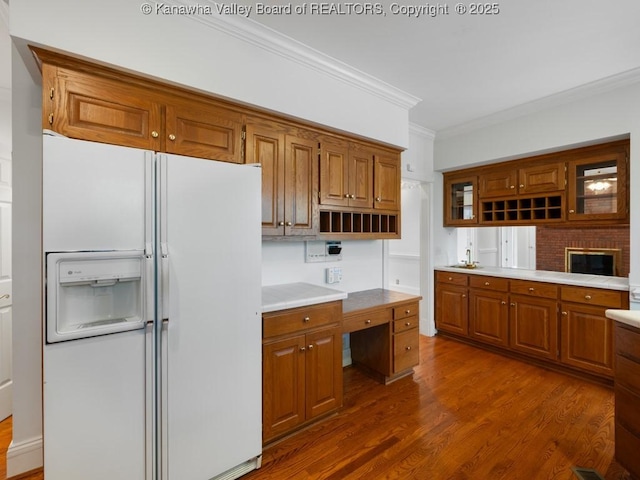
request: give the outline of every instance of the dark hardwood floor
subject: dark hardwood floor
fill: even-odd
[[[412,377],[402,379],[388,386],[380,385],[353,368],[345,369],[345,406],[338,415],[265,449],[262,468],[245,476],[242,480],[304,480],[313,479],[336,480],[358,479],[475,480],[575,480],[571,466],[594,468],[607,480],[629,480],[629,476],[613,459],[613,391],[609,388],[513,360],[441,337],[421,337],[421,363]],[[0,479],[4,478],[6,449],[10,439],[11,419],[0,422]],[[42,480],[42,473],[21,477],[25,480]]]

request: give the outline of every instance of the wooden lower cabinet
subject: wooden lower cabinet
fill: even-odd
[[[613,323],[605,315],[606,308],[628,308],[627,292],[595,288],[564,286],[542,282],[436,271],[436,326],[439,331],[475,343],[480,343],[543,360],[548,364],[561,365],[573,371],[581,372],[608,380],[613,379]],[[468,303],[464,296],[468,290]]]
[[[341,301],[271,313],[263,315],[263,403],[263,443],[265,444],[284,436],[341,407],[343,395],[342,376],[342,352]]]
[[[618,322],[614,322],[615,342],[615,352],[616,356],[614,377],[615,391],[615,458],[623,466],[636,478],[640,478],[640,457],[638,453],[640,449],[640,401],[640,329]]]
[[[468,287],[468,275],[445,272],[436,272],[436,316],[435,320],[437,329],[442,331],[464,336],[468,336]]]

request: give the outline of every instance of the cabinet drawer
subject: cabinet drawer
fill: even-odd
[[[558,289],[557,285],[538,282],[534,282],[518,280],[511,280],[510,288],[510,292],[524,295],[528,295],[545,298],[556,299],[558,295]]]
[[[640,371],[640,333],[630,327],[629,328],[614,321],[615,329],[615,347],[617,353],[633,360],[638,363],[637,367]]]
[[[397,320],[408,317],[418,315],[418,303],[416,302],[410,304],[406,304],[402,306],[398,306],[393,308],[393,320]]]
[[[597,305],[614,308],[621,308],[623,303],[620,291],[608,290],[583,287],[561,287],[561,299],[565,301],[575,302],[585,304]]]
[[[412,367],[418,365],[419,361],[419,334],[417,329],[413,329],[394,335],[394,374]]]
[[[635,435],[627,430],[625,427],[616,421],[615,430],[615,459],[633,475],[640,476],[640,457],[638,453],[640,450],[640,437]]]
[[[390,309],[379,309],[366,313],[346,316],[343,321],[343,333],[348,333],[388,323],[392,320],[392,314]]]
[[[468,282],[468,276],[465,274],[447,272],[441,271],[436,271],[436,281],[440,283],[452,284],[453,285],[467,286]]]
[[[638,409],[638,405],[640,402],[640,397],[634,394],[625,388],[618,385],[615,386],[615,418],[616,422],[623,425],[628,430],[637,436],[640,436],[640,409]]]
[[[285,334],[297,332],[306,330],[331,323],[340,322],[342,315],[342,301],[326,303],[316,305],[297,308],[279,312],[268,313],[263,315],[263,338],[273,337]]]
[[[634,362],[626,357],[617,354],[616,358],[615,369],[615,373],[614,377],[616,385],[621,385],[631,390],[640,396],[640,364]]]
[[[474,276],[470,276],[470,287],[475,288],[479,288],[500,291],[507,292],[509,289],[509,280],[504,278],[493,277],[485,276]]]
[[[408,317],[394,321],[394,333],[397,333],[412,329],[417,327],[419,322],[417,315],[412,317]]]

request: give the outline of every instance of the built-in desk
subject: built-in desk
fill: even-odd
[[[342,332],[350,334],[351,357],[353,365],[361,369],[378,380],[386,384],[413,373],[413,367],[419,364],[419,302],[422,297],[384,289],[374,289],[350,293],[343,301],[343,315]]]

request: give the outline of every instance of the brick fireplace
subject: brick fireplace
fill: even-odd
[[[542,270],[565,272],[565,247],[589,249],[620,249],[619,271],[616,276],[628,277],[630,266],[630,232],[628,226],[617,227],[569,228],[538,226],[536,230],[536,269]]]

